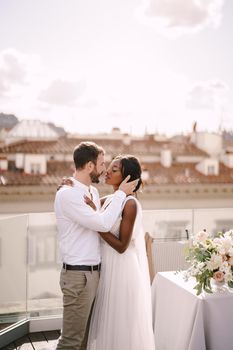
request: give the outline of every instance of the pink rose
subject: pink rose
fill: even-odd
[[[233,266],[233,256],[231,256],[228,261],[229,265]]]
[[[221,282],[224,280],[224,273],[222,271],[218,271],[214,273],[213,276],[213,277],[216,281]]]

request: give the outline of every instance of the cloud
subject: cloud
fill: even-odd
[[[60,80],[56,80],[52,81],[48,88],[42,91],[39,95],[39,100],[43,102],[45,102],[50,105],[54,105],[73,106],[77,100],[83,93],[85,90],[85,82],[83,81],[75,82]]]
[[[224,83],[220,81],[205,81],[207,82],[202,82],[195,84],[189,92],[186,103],[186,106],[191,109],[206,109],[213,110],[220,107],[220,108],[224,106],[228,89]]]
[[[136,10],[135,14],[138,19],[145,24],[154,27],[159,32],[168,36],[175,37],[184,34],[197,32],[208,26],[216,27],[220,24],[222,15],[222,8],[225,0],[144,0],[141,6]]]
[[[17,51],[12,49],[7,49],[9,50],[5,50],[0,53],[0,96],[4,96],[10,91],[13,86],[20,84],[24,84],[26,76],[27,76],[26,65],[26,61],[24,56]]]
[[[80,107],[88,109],[92,109],[98,107],[99,105],[98,101],[97,100],[93,98],[90,98],[88,99],[84,102],[81,104],[80,103]]]

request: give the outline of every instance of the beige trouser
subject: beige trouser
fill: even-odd
[[[62,334],[57,346],[57,350],[86,350],[88,335],[91,312],[99,280],[99,271],[95,271],[91,272],[87,271],[66,270],[62,269],[60,277],[60,285],[63,295],[63,319]]]

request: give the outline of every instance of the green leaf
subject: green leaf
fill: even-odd
[[[195,286],[194,285],[194,289],[198,290],[197,291],[197,295],[200,295],[202,291],[202,285],[203,284],[199,283]]]
[[[211,286],[210,288],[208,287],[204,287],[204,291],[210,294],[213,293]]]

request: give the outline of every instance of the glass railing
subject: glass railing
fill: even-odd
[[[27,317],[27,251],[28,215],[19,215],[21,216],[6,218],[0,220],[0,331],[15,322],[23,320]]]
[[[171,241],[180,240],[186,240],[189,236],[192,231],[193,219],[193,210],[188,209],[186,210],[144,210],[143,213],[144,228],[146,232],[147,232],[156,240],[166,241],[173,240]]]
[[[38,213],[34,214],[28,214],[28,282],[27,286],[28,310],[30,317],[34,317],[61,314],[62,307],[61,296],[59,285],[59,277],[61,266],[59,255],[58,243],[56,236],[56,222],[54,213]]]
[[[62,297],[59,286],[59,277],[61,265],[56,234],[56,223],[54,213],[36,213],[0,219],[0,335],[2,330],[10,324],[24,319],[55,316],[61,316],[62,308]],[[144,230],[154,239],[151,245],[155,272],[172,270],[185,269],[187,265],[184,254],[185,247],[189,245],[189,238],[197,231],[205,229],[213,235],[220,231],[225,231],[233,227],[233,208],[221,209],[171,210],[143,210]]]
[[[197,209],[193,211],[193,232],[195,233],[199,231],[205,229],[210,235],[214,236],[219,232],[225,232],[231,229],[233,229],[233,209],[231,208],[212,208],[210,209]]]
[[[151,264],[150,272],[153,277],[156,272],[163,271],[179,270],[186,269],[188,266],[185,259],[185,250],[189,243],[189,237],[192,231],[193,221],[193,210],[143,210],[144,229],[153,239],[151,253],[151,258],[149,261]]]

